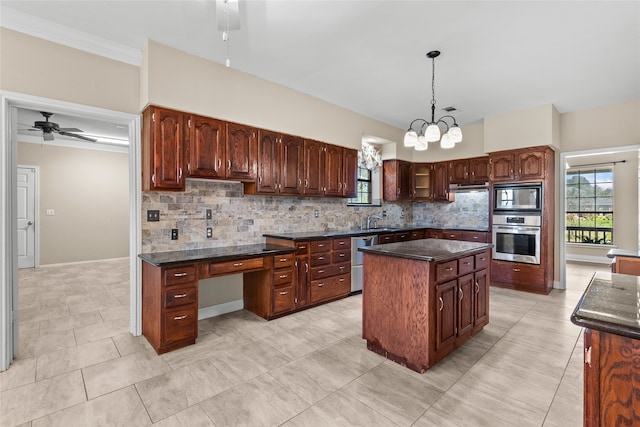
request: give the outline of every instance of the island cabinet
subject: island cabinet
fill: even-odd
[[[462,345],[489,322],[489,287],[487,282],[489,266],[489,245],[476,243],[428,239],[393,243],[384,246],[384,252],[377,246],[362,249],[363,254],[363,337],[367,342],[367,348],[415,371],[422,373]],[[440,255],[429,257],[430,250]]]

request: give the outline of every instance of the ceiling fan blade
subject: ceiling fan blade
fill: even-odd
[[[41,129],[35,128],[28,128],[30,129],[26,129],[24,130],[31,131],[41,131]]]
[[[83,130],[76,128],[58,128],[57,131],[62,132],[83,132]]]
[[[61,135],[68,136],[79,139],[84,140],[90,142],[97,142],[97,139],[92,138],[81,135],[76,134],[68,132],[62,131],[57,132]]]
[[[54,137],[52,133],[48,132],[43,132],[43,139],[46,141],[53,141],[54,139]]]

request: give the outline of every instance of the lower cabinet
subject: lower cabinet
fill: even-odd
[[[531,264],[496,260],[492,260],[491,265],[491,283],[496,286],[534,292],[548,294],[549,290],[548,286],[547,273],[544,267],[540,265]]]
[[[635,426],[640,425],[640,380],[638,370],[638,358],[640,354],[640,340],[585,328],[584,340],[584,427],[613,426]]]
[[[310,302],[313,304],[336,298],[336,296],[341,296],[350,293],[350,274],[346,274],[344,275],[331,277],[326,279],[311,281],[311,291]]]

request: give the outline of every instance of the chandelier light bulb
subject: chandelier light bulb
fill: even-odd
[[[417,137],[417,141],[415,146],[415,150],[418,151],[426,151],[428,148],[428,143],[426,140],[424,135],[420,135]]]
[[[455,143],[450,136],[449,132],[446,132],[442,137],[440,143],[441,148],[444,149],[449,149],[454,147]]]
[[[440,138],[440,130],[438,126],[436,124],[432,123],[426,128],[425,133],[425,138],[427,142],[435,142],[439,140]]]
[[[418,139],[417,133],[413,130],[409,130],[405,133],[404,138],[404,146],[407,147],[415,147]]]
[[[462,132],[460,128],[456,125],[455,124],[449,129],[448,133],[450,138],[453,142],[455,144],[456,144],[462,141]]]

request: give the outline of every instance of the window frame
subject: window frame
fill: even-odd
[[[356,185],[357,196],[353,198],[349,198],[347,201],[347,206],[373,206],[373,199],[372,188],[373,184],[372,171],[364,167],[359,166],[357,170],[357,174]],[[358,184],[362,182],[368,182],[368,192],[366,193],[360,191],[361,186]],[[368,194],[368,202],[362,202],[360,196],[363,194]],[[361,179],[361,171],[367,171],[368,179]]]

